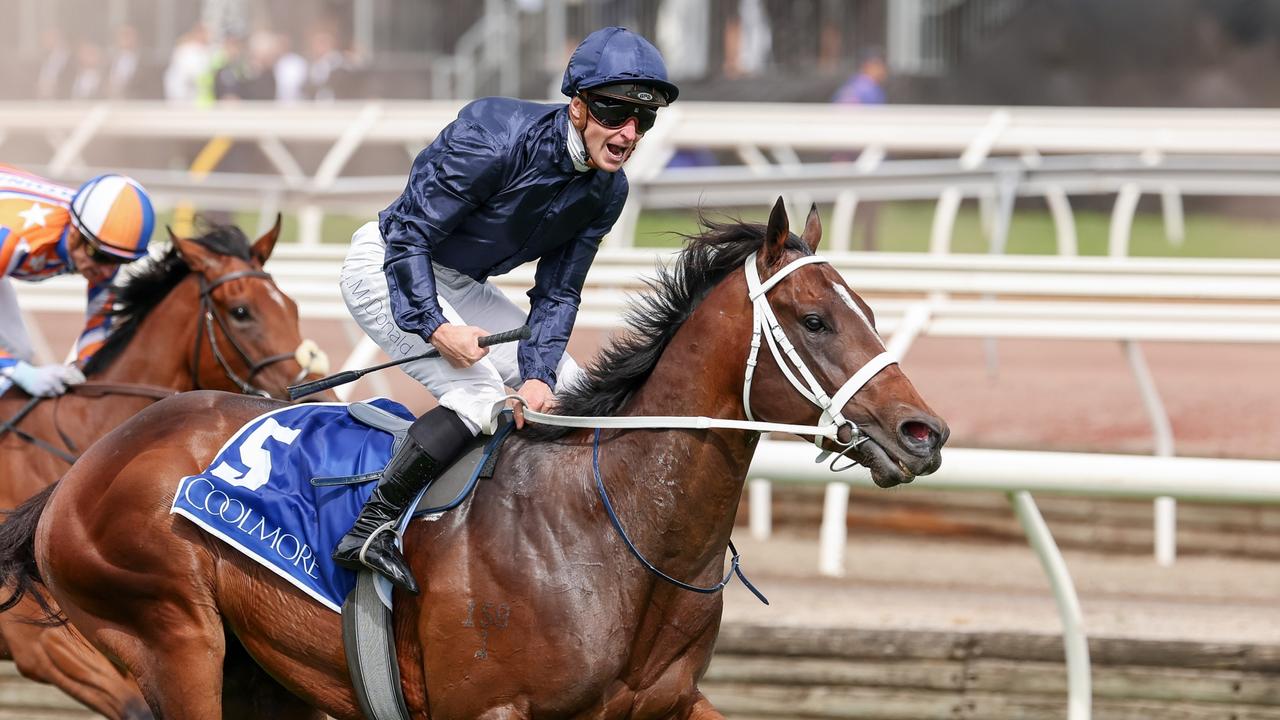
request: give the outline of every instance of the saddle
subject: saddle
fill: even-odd
[[[362,713],[372,720],[410,720],[401,689],[392,622],[391,582],[366,568],[357,573],[356,585],[342,605],[343,639],[349,672]],[[448,470],[426,488],[400,519],[397,529],[401,534],[412,517],[438,516],[462,503],[482,479],[492,478],[501,446],[515,425],[508,410],[500,419],[497,431],[490,437],[477,437]],[[392,455],[406,440],[410,421],[367,403],[353,403],[347,408],[350,415],[361,423],[387,432],[393,436]],[[318,486],[366,482],[376,479],[380,472],[356,476],[313,479],[311,483]]]
[[[472,443],[446,471],[426,488],[415,503],[411,504],[412,511],[401,517],[397,530],[403,531],[409,519],[429,515],[438,515],[454,508],[465,500],[480,479],[491,479],[498,457],[498,451],[514,426],[510,411],[504,411],[499,417],[497,429],[491,437],[477,436]],[[393,438],[392,457],[404,443],[412,422],[369,403],[357,402],[348,406],[348,413],[361,424],[389,433]],[[382,472],[373,472],[360,475],[312,478],[311,484],[318,487],[348,484],[358,484],[377,480]]]

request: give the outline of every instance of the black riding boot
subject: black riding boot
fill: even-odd
[[[422,489],[441,475],[453,462],[473,437],[470,430],[454,411],[444,407],[437,407],[417,419],[410,427],[405,441],[389,462],[375,489],[349,532],[342,538],[333,554],[333,559],[342,567],[359,571],[364,565],[387,577],[395,585],[413,594],[419,593],[418,584],[394,541],[394,524]]]

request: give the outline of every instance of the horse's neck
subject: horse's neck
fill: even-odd
[[[667,431],[631,431],[601,445],[601,468],[610,492],[625,509],[638,529],[633,538],[642,551],[669,559],[666,566],[689,573],[701,572],[710,565],[718,569],[733,526],[744,480],[759,437],[754,433],[727,430],[701,431],[671,430]],[[742,364],[734,361],[719,362],[688,339],[708,336],[695,327],[685,327],[668,348],[656,368],[625,409],[627,415],[673,415],[744,419],[740,398]],[[608,467],[618,468],[619,475],[610,476]],[[733,351],[721,347],[716,350],[731,355]]]
[[[199,315],[198,290],[194,276],[186,277],[166,295],[141,323],[122,352],[94,381],[149,384],[183,391],[195,389],[190,357],[195,347],[195,333],[200,331],[202,319]]]

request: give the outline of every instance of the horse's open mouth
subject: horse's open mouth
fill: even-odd
[[[868,469],[876,485],[884,489],[911,482],[918,476],[931,474],[941,466],[941,453],[936,451],[924,456],[908,453],[895,447],[895,452],[886,449],[883,443],[873,437],[868,437],[859,444],[854,452],[849,453],[850,458]]]
[[[883,488],[889,488],[897,485],[911,482],[917,476],[902,461],[892,457],[880,444],[871,438],[867,439],[859,445],[856,455],[858,462],[868,469],[876,485]]]

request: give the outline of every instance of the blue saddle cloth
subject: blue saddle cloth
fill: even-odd
[[[184,516],[271,570],[337,613],[355,582],[355,573],[335,565],[329,555],[349,528],[375,487],[375,482],[315,486],[312,478],[356,476],[380,472],[391,458],[393,438],[390,433],[362,424],[349,414],[347,403],[318,403],[285,407],[253,419],[229,440],[203,473],[181,478],[170,512]],[[410,421],[414,417],[406,408],[383,397],[367,402]]]

